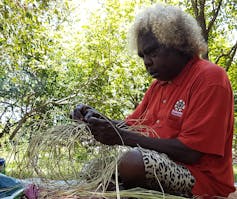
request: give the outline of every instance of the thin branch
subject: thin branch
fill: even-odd
[[[4,126],[3,130],[0,132],[0,137],[1,139],[4,135],[9,134],[11,125],[10,123],[10,119],[9,118]]]
[[[237,40],[236,42],[232,47],[227,53],[223,53],[217,57],[216,61],[214,62],[217,64],[218,64],[221,58],[226,57],[228,61],[226,63],[225,70],[228,71],[233,61],[235,55],[237,51]]]
[[[0,120],[1,120],[3,116],[6,112],[9,107],[8,105],[7,108],[6,106],[0,116]]]
[[[213,9],[213,16],[208,25],[208,26],[207,30],[208,34],[211,29],[213,25],[216,20],[220,10],[222,4],[222,0],[220,0],[216,9]]]
[[[19,130],[29,117],[31,117],[36,110],[37,109],[34,109],[24,115],[17,123],[17,125],[13,131],[9,139],[12,140],[15,136]]]
[[[230,57],[226,65],[226,71],[228,71],[232,63],[237,50],[237,40],[235,44],[230,51]]]
[[[223,52],[222,50],[222,54],[219,55],[215,61],[215,65],[216,63],[217,65],[222,57],[226,57],[231,53],[227,52],[229,53],[223,53]]]

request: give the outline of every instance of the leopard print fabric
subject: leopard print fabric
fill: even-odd
[[[191,190],[195,183],[195,179],[187,168],[172,161],[167,155],[163,153],[159,153],[155,151],[146,149],[140,147],[136,147],[142,154],[145,167],[146,177],[146,185],[149,189],[153,189],[161,191],[163,191],[170,194],[177,195],[185,197],[192,197],[192,195]]]

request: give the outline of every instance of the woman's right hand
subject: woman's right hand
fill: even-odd
[[[72,119],[76,121],[80,121],[87,122],[88,119],[92,117],[100,118],[102,119],[104,118],[102,114],[101,114],[95,109],[87,105],[83,104],[78,104],[80,105],[77,105],[75,109],[71,112],[70,117]]]

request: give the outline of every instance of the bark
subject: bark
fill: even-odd
[[[211,33],[212,28],[216,21],[222,5],[223,0],[219,0],[219,1],[216,7],[213,0],[213,3],[212,16],[209,22],[207,22],[205,14],[205,7],[206,1],[204,0],[191,0],[191,2],[195,17],[202,30],[202,33],[204,38],[208,45],[208,39],[210,31]],[[208,59],[208,51],[206,55],[204,55],[205,60],[206,59]]]

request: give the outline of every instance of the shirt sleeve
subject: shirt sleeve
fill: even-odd
[[[233,98],[231,90],[221,86],[216,85],[214,86],[210,86],[200,91],[198,91],[188,105],[188,109],[184,117],[185,117],[181,128],[181,132],[178,137],[181,142],[187,146],[195,150],[205,153],[219,155],[223,156],[224,154],[225,145],[228,134],[231,130],[231,121],[233,117]]]

